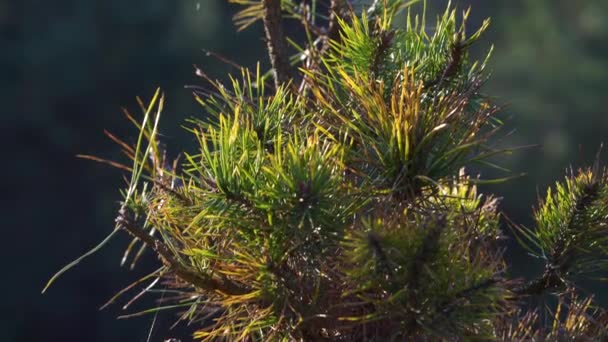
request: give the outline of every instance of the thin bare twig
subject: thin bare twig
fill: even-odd
[[[269,56],[273,70],[275,82],[277,88],[283,84],[287,83],[291,78],[290,66],[286,50],[286,46],[282,26],[281,0],[263,0],[263,22],[266,35],[267,47]]]
[[[342,4],[343,0],[331,0],[330,5],[329,11],[330,11],[328,24],[327,26],[325,38],[321,49],[321,53],[325,52],[329,49],[331,40],[337,41],[339,38],[339,29],[338,20],[341,16]]]
[[[238,70],[241,70],[245,68],[241,65],[240,65],[232,60],[220,54],[206,49],[202,49],[206,56],[215,58],[216,59],[225,64],[229,65]]]

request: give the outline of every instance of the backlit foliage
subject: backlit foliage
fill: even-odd
[[[134,285],[146,283],[143,294],[165,285],[173,295],[148,312],[172,308],[195,327],[194,338],[208,341],[373,340],[537,340],[605,336],[606,328],[594,319],[606,319],[602,311],[576,294],[574,280],[580,275],[592,277],[605,270],[608,247],[608,189],[606,173],[598,166],[571,176],[550,193],[536,212],[536,228],[515,227],[518,239],[547,264],[545,274],[527,283],[510,278],[503,254],[498,198],[478,193],[477,184],[489,181],[466,174],[465,167],[490,165],[488,158],[509,151],[494,148],[490,139],[500,128],[498,109],[479,91],[487,77],[486,60],[474,61],[467,52],[488,26],[488,20],[472,35],[465,30],[469,10],[461,13],[449,6],[430,29],[423,10],[407,1],[377,1],[359,13],[346,2],[332,0],[330,8],[320,1],[231,1],[245,6],[234,18],[240,30],[262,19],[269,37],[274,37],[266,16],[269,6],[280,6],[284,18],[301,23],[308,41],[301,43],[288,39],[295,50],[289,82],[281,83],[281,70],[274,70],[276,87],[268,82],[268,72],[244,69],[226,85],[197,69],[206,85],[194,93],[203,113],[187,122],[186,129],[198,141],[198,148],[171,160],[162,146],[157,129],[164,99],[158,91],[148,106],[142,106],[144,117],[141,123],[128,114],[141,133],[134,148],[110,135],[133,161],[133,166],[120,166],[132,175],[124,195],[115,231],[125,231],[134,237],[122,261],[134,264],[147,248],[160,258],[160,268]],[[526,311],[525,298],[548,291],[559,293],[560,302],[548,327],[539,318],[539,311]]]

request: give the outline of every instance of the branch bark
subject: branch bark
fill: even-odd
[[[436,86],[441,87],[445,81],[451,78],[456,75],[461,64],[463,56],[465,52],[466,47],[462,42],[462,33],[459,32],[451,48],[449,60],[441,74],[436,78],[432,80],[425,83],[424,87],[428,88]]]
[[[286,46],[282,26],[281,0],[263,0],[263,20],[266,37],[267,48],[273,71],[274,74],[275,84],[277,88],[281,85],[286,83],[291,79],[290,70],[290,66],[286,51]]]
[[[321,53],[325,53],[330,47],[330,40],[339,40],[339,28],[338,19],[341,17],[342,3],[343,0],[331,0],[330,4],[330,8],[329,19],[326,31],[326,35],[321,49]]]
[[[242,295],[248,293],[248,290],[226,279],[219,280],[207,275],[195,272],[185,267],[176,260],[173,254],[164,243],[148,234],[147,232],[136,226],[128,216],[125,209],[123,208],[119,211],[119,215],[116,220],[120,227],[133,237],[138,239],[153,249],[161,260],[177,277],[194,286],[206,290],[215,291],[219,291],[229,295]]]
[[[530,281],[512,290],[513,293],[520,296],[532,296],[539,295],[543,294],[546,290],[555,289],[563,285],[563,282],[557,273],[557,271],[553,269],[547,268],[541,277]]]

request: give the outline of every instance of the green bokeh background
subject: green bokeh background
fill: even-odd
[[[122,178],[120,171],[74,157],[81,152],[124,161],[117,147],[103,135],[104,128],[132,142],[136,133],[121,114],[121,106],[137,111],[135,96],[150,97],[157,86],[163,87],[169,103],[162,119],[163,133],[172,153],[194,141],[179,127],[186,117],[203,114],[183,85],[200,83],[193,73],[193,63],[217,78],[225,78],[231,67],[204,55],[202,48],[217,52],[246,66],[254,66],[257,59],[265,59],[261,26],[237,34],[230,20],[236,8],[220,0],[52,0],[0,1],[0,123],[3,154],[1,192],[3,243],[1,249],[4,298],[0,307],[0,341],[146,341],[153,316],[118,321],[122,303],[100,312],[97,307],[132,280],[151,269],[153,259],[133,271],[117,267],[127,239],[122,237],[63,277],[43,297],[38,293],[52,273],[102,239],[112,229]],[[604,0],[512,0],[480,1],[455,1],[460,7],[472,4],[471,31],[487,16],[494,22],[474,53],[480,56],[492,43],[496,46],[491,64],[493,75],[484,90],[504,106],[505,133],[512,132],[499,143],[504,146],[540,144],[499,160],[515,172],[528,172],[526,176],[501,185],[483,188],[504,197],[502,208],[515,222],[531,224],[531,206],[553,181],[562,178],[566,168],[590,163],[601,142],[608,140],[608,2]],[[187,327],[166,332],[175,317],[169,313],[159,317],[151,341],[160,341],[169,336],[184,338]],[[528,275],[537,265],[516,247],[508,256],[514,275]],[[444,9],[446,1],[428,1],[432,10]],[[129,311],[146,308],[152,302],[144,300]],[[601,300],[608,296],[596,285]],[[486,171],[488,177],[500,174]]]

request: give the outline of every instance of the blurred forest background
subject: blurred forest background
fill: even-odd
[[[189,135],[179,127],[188,116],[203,114],[184,85],[201,83],[193,73],[193,63],[217,78],[225,79],[230,67],[204,54],[202,48],[219,53],[245,66],[254,66],[257,59],[265,60],[261,25],[237,34],[230,19],[236,8],[222,0],[53,0],[0,1],[0,123],[3,152],[1,193],[4,242],[0,249],[3,263],[2,302],[0,309],[0,341],[146,341],[154,316],[115,320],[119,315],[144,309],[153,304],[144,300],[124,313],[121,303],[99,312],[98,307],[139,275],[149,272],[152,262],[131,270],[117,266],[128,240],[124,235],[60,279],[43,297],[39,291],[55,271],[96,244],[111,231],[120,196],[118,190],[124,183],[118,170],[74,157],[80,153],[125,161],[117,148],[103,133],[104,128],[132,142],[137,133],[120,112],[122,106],[137,112],[136,95],[148,99],[159,85],[166,91],[168,105],[162,119],[162,132],[171,152],[193,145]],[[500,159],[503,166],[528,175],[505,184],[482,188],[505,198],[501,207],[515,222],[531,224],[531,209],[539,193],[544,194],[546,187],[562,177],[567,167],[590,163],[602,140],[608,143],[608,0],[512,0],[478,1],[454,1],[462,8],[472,4],[471,30],[486,17],[492,17],[493,23],[478,48],[480,55],[493,43],[496,49],[490,64],[494,74],[484,90],[504,105],[505,133],[514,130],[500,145],[542,145]],[[160,341],[169,336],[189,339],[180,328],[165,333],[175,318],[171,312],[159,317],[150,341]],[[534,263],[518,248],[508,254],[515,275],[525,275]],[[433,10],[444,10],[447,1],[428,0]],[[608,293],[599,293],[600,299],[607,297]]]

